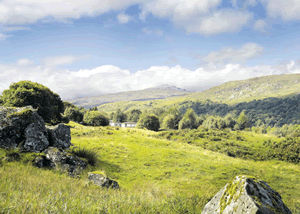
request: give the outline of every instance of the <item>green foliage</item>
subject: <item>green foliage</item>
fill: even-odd
[[[0,96],[0,106],[4,105],[3,104],[3,99],[1,95]]]
[[[76,108],[76,106],[72,103],[65,101],[63,101],[64,108],[64,112],[67,108]]]
[[[78,107],[70,107],[66,108],[66,109],[64,113],[65,116],[70,120],[78,122],[82,122],[84,114],[80,111]]]
[[[83,121],[84,123],[88,125],[95,126],[108,126],[109,124],[109,118],[104,115],[103,114],[103,113],[96,111],[88,111],[84,114]]]
[[[159,119],[156,115],[152,114],[148,115],[149,114],[144,114],[143,116],[142,114],[137,124],[137,128],[141,128],[139,129],[145,128],[149,130],[156,131],[158,131],[160,128],[160,124]]]
[[[85,158],[87,160],[88,164],[90,164],[92,166],[96,166],[96,165],[99,161],[99,156],[97,152],[97,151],[87,148],[82,148],[78,147],[77,149],[73,148],[71,151],[71,153],[81,158]]]
[[[239,123],[239,128],[240,130],[244,130],[246,128],[250,126],[249,123],[248,118],[245,114],[244,112],[241,112],[237,121],[238,125]]]
[[[95,105],[95,107],[90,107],[89,111],[98,111],[98,109]]]
[[[189,108],[186,112],[183,117],[179,123],[179,129],[184,129],[188,128],[190,129],[194,129],[198,127],[198,125],[196,121],[197,117],[193,109]]]
[[[117,111],[113,116],[113,122],[120,122],[118,123],[126,122],[127,118],[127,115],[124,113],[119,109]]]
[[[55,124],[61,121],[61,114],[64,110],[64,106],[59,95],[53,92],[48,88],[38,83],[34,83],[30,81],[19,81],[21,82],[11,84],[9,89],[3,91],[2,96],[3,94],[3,105],[9,107],[22,107],[30,105],[34,108],[38,110],[38,114],[43,118],[45,122]]]
[[[139,119],[141,114],[143,113],[138,109],[134,109],[130,111],[128,115],[128,121],[133,122],[138,122]]]
[[[16,112],[12,113],[7,116],[9,118],[18,117],[26,119],[27,118],[31,117],[33,112],[32,111],[31,109],[25,109],[19,112]]]
[[[165,116],[163,120],[163,128],[170,129],[176,129],[176,123],[175,116],[172,114],[168,114],[170,115]]]

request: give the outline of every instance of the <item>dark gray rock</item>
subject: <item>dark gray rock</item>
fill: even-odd
[[[34,162],[34,166],[38,167],[39,168],[54,168],[55,166],[55,165],[52,161],[47,159],[46,156],[38,156],[40,157],[36,157],[34,161],[32,162]]]
[[[292,214],[290,210],[286,207],[282,200],[280,195],[275,191],[265,182],[260,180],[256,181],[256,179],[245,177],[247,176],[237,176],[232,182],[227,184],[215,195],[211,201],[207,203],[202,212],[202,214],[268,214]]]
[[[11,148],[15,148],[22,143],[21,148],[22,150],[34,152],[39,152],[46,148],[49,144],[46,136],[44,121],[38,114],[30,105],[26,107],[19,108],[9,107],[0,107],[0,147],[6,149]]]
[[[25,141],[22,145],[22,147],[21,147],[23,151],[31,151],[38,152],[42,151],[48,147],[49,146],[49,142],[47,138],[48,134],[43,120],[36,112],[32,115],[32,118],[31,118],[33,122],[26,127],[24,133]]]
[[[63,149],[67,149],[72,145],[71,142],[71,136],[70,127],[67,127],[69,126],[62,124],[58,124],[60,125],[52,126],[46,126],[48,133],[48,138],[50,145],[50,146]]]
[[[119,189],[119,184],[115,181],[110,179],[104,175],[95,173],[89,173],[88,178],[91,181],[96,185],[102,187],[117,189]]]
[[[87,165],[88,164],[77,156],[67,152],[61,149],[52,147],[50,147],[43,151],[46,154],[45,159],[52,162],[55,167],[60,169],[64,171],[68,171],[69,174],[72,175],[78,174],[81,170],[85,169]],[[39,159],[35,161],[37,166],[42,165],[43,167],[44,163],[43,161]],[[50,165],[47,162],[46,165]]]

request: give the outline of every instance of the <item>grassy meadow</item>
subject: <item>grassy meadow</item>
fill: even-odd
[[[97,152],[99,159],[95,166],[89,166],[78,178],[73,178],[58,170],[39,169],[32,166],[31,159],[39,154],[21,154],[21,162],[8,162],[3,159],[7,151],[0,150],[1,159],[0,164],[0,213],[200,213],[207,202],[228,182],[238,175],[249,175],[265,181],[274,189],[280,193],[285,204],[296,214],[300,214],[300,164],[296,164],[277,160],[276,158],[261,161],[249,155],[245,157],[230,157],[226,152],[203,146],[212,143],[216,147],[219,142],[219,148],[224,147],[224,141],[213,140],[221,136],[212,136],[209,130],[193,130],[192,136],[190,131],[183,130],[181,134],[177,131],[170,135],[171,131],[154,132],[146,130],[112,127],[86,127],[70,121],[73,148],[85,148]],[[262,154],[267,154],[265,143],[271,141],[276,142],[281,140],[271,136],[245,132],[234,132],[228,131],[224,138],[243,147],[251,147],[256,155],[260,150]],[[87,179],[87,172],[100,172],[117,181],[120,186],[120,190],[103,189],[91,184]]]

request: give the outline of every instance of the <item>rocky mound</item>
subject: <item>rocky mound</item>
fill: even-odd
[[[52,128],[50,127],[46,127],[43,119],[38,115],[37,111],[30,106],[26,107],[19,108],[11,107],[0,107],[0,147],[6,149],[20,147],[21,151],[30,152],[40,152],[44,150],[50,146],[54,146],[58,148],[66,149],[70,147],[71,143],[70,128],[62,123],[57,126]]]
[[[213,197],[211,201],[207,203],[202,212],[202,214],[240,214],[244,213],[255,214],[292,214],[290,210],[286,207],[282,200],[280,195],[269,186],[266,182],[259,180],[257,181],[253,178],[249,178],[245,176],[237,176],[232,182],[227,184]]]

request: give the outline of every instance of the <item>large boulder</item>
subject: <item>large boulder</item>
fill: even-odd
[[[86,168],[87,164],[84,160],[81,159],[77,156],[67,152],[61,149],[52,147],[50,147],[43,151],[46,155],[44,156],[37,157],[34,162],[36,166],[40,168],[45,167],[53,167],[66,171],[71,175],[73,175],[77,174],[82,170]]]
[[[50,145],[50,146],[63,149],[67,149],[72,145],[71,142],[71,136],[70,127],[67,127],[69,126],[62,124],[58,124],[60,125],[52,126],[46,126],[48,133],[48,138]]]
[[[258,180],[244,176],[237,176],[233,181],[227,184],[212,198],[210,202],[207,203],[202,212],[202,214],[256,214],[292,214],[290,210],[286,207],[282,200],[280,195],[274,190],[264,181]]]
[[[119,189],[119,185],[116,181],[112,180],[106,176],[102,174],[94,173],[89,173],[88,176],[88,180],[92,181],[95,185],[102,187],[117,189]]]
[[[0,107],[0,147],[6,149],[11,148],[15,148],[21,144],[21,149],[27,151],[35,152],[39,152],[43,150],[49,146],[49,143],[47,139],[47,132],[45,128],[44,121],[38,114],[31,106],[21,108],[9,107]]]

